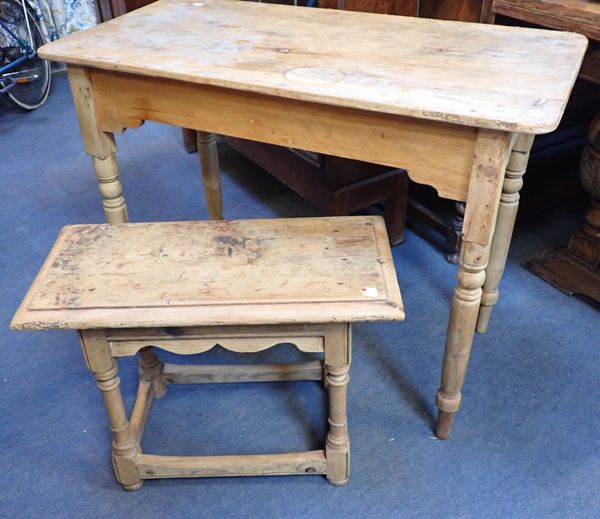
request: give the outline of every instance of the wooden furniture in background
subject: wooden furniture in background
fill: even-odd
[[[589,144],[584,150],[582,158],[580,178],[583,186],[591,198],[591,204],[585,215],[584,227],[572,235],[567,248],[560,248],[542,253],[528,260],[524,264],[527,268],[564,292],[582,294],[600,302],[600,115],[592,123],[589,130]],[[508,0],[493,0],[489,21],[493,22],[496,15],[502,15],[513,19],[554,29],[578,32],[588,37],[591,41],[579,74],[584,79],[600,85],[600,3],[593,0],[530,0],[526,1]]]
[[[122,15],[149,4],[156,0],[96,0],[96,4],[101,23]]]
[[[341,485],[348,481],[350,452],[346,405],[351,349],[351,321],[402,320],[404,313],[384,223],[380,217],[349,217],[236,221],[84,225],[65,227],[10,326],[17,329],[78,329],[84,355],[102,393],[114,439],[112,457],[116,478],[128,490],[139,490],[144,479],[184,477],[313,474],[325,474],[332,484]],[[160,456],[143,453],[140,444],[153,399],[164,395],[168,384],[277,381],[323,380],[329,396],[329,430],[323,449],[305,452],[234,456]],[[301,352],[324,353],[324,360],[291,365],[215,365],[163,364],[152,347],[183,355],[206,352],[218,344],[229,351],[251,353],[267,349],[281,343],[293,343]],[[135,405],[128,420],[121,396],[116,358],[132,356],[140,352],[140,379]]]
[[[379,203],[383,203],[385,220],[391,245],[396,245],[404,241],[404,232],[407,206],[408,178],[404,170],[391,169],[373,164],[278,146],[230,137],[225,137],[227,143],[277,178],[320,209],[327,216],[344,216]]]
[[[437,429],[438,438],[448,437],[452,416],[457,411],[483,292],[496,294],[495,278],[485,282],[487,270],[502,271],[512,228],[502,222],[511,218],[501,193],[513,195],[513,183],[505,179],[507,164],[522,163],[536,134],[550,132],[558,125],[587,46],[587,39],[576,34],[322,9],[310,9],[232,1],[205,0],[198,6],[183,0],[160,1],[105,24],[39,48],[41,58],[66,62],[86,152],[92,156],[108,222],[126,222],[127,213],[119,179],[113,134],[151,120],[178,126],[406,169],[413,181],[433,186],[441,196],[466,203],[458,282],[452,301],[440,388],[436,399],[440,412]],[[310,53],[313,60],[307,67],[306,54]],[[429,59],[421,59],[425,48]]]
[[[327,216],[344,216],[380,203],[384,204],[384,216],[391,245],[403,243],[407,209],[408,177],[403,169],[392,169],[379,165],[248,140],[224,136],[224,140],[232,147],[317,207]],[[184,147],[191,153],[200,151],[201,172],[210,219],[222,219],[224,214],[220,185],[220,174],[215,135],[183,128]]]

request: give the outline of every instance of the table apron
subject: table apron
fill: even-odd
[[[148,120],[225,135],[406,169],[413,181],[433,186],[442,197],[460,201],[466,201],[478,132],[476,128],[454,124],[297,100],[161,78],[141,76],[97,69],[89,69],[98,126],[105,132],[113,133],[136,127]]]

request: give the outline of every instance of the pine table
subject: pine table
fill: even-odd
[[[297,148],[405,169],[413,181],[433,186],[442,197],[466,203],[457,285],[452,300],[440,385],[436,400],[439,411],[436,433],[439,438],[448,438],[452,420],[460,404],[462,387],[475,331],[484,332],[498,297],[498,286],[504,269],[524,174],[534,135],[550,132],[558,125],[588,44],[585,37],[571,33],[225,0],[161,0],[139,10],[42,47],[38,53],[44,58],[66,62],[86,152],[92,157],[108,222],[128,221],[116,160],[114,134],[150,120],[201,131],[201,155],[208,207],[212,215],[221,215],[221,199],[214,133]]]

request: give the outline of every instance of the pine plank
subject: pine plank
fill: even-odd
[[[355,217],[117,224],[79,225],[65,227],[12,322],[13,328],[26,329],[62,328],[133,328],[137,327],[348,322],[403,318],[403,308],[383,219],[378,216]]]
[[[161,0],[134,12],[43,46],[39,51],[41,57],[71,64],[254,92],[267,95],[492,129],[530,133],[551,132],[558,125],[587,46],[587,39],[580,35],[551,31],[323,9],[316,9],[231,0],[207,0],[200,2],[185,0]]]

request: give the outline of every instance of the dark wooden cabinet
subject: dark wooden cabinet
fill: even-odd
[[[412,16],[417,16],[419,7],[419,0],[318,0],[319,7],[324,8],[339,9],[353,11]]]
[[[106,21],[149,4],[156,0],[96,0],[99,15],[102,22]]]

